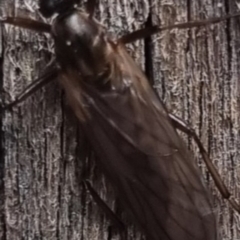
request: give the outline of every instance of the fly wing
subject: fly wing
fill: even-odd
[[[218,240],[216,222],[212,207],[211,199],[203,183],[198,169],[182,140],[177,134],[168,117],[167,112],[148,84],[145,78],[125,51],[119,48],[116,55],[119,56],[118,65],[121,75],[111,80],[112,88],[108,90],[99,89],[84,82],[81,87],[81,97],[78,104],[74,108],[76,112],[84,107],[89,118],[82,123],[93,148],[99,157],[99,164],[118,192],[120,198],[141,228],[146,233],[148,240]]]
[[[86,123],[85,127],[87,135],[99,157],[100,165],[116,187],[120,197],[125,203],[135,219],[146,232],[149,239],[168,240],[210,240],[217,239],[215,217],[213,213],[210,198],[201,180],[201,177],[199,172],[181,140],[175,131],[166,115],[153,110],[153,106],[146,105],[146,103],[138,99],[138,109],[134,108],[130,101],[133,101],[130,91],[127,90],[116,95],[99,96],[95,93],[89,91],[89,96],[94,98],[89,110],[92,119]]]

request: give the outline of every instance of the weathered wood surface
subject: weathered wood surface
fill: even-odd
[[[0,194],[0,239],[52,239],[86,239],[119,239],[118,235],[113,231],[108,220],[86,191],[80,185],[81,179],[86,178],[90,179],[109,205],[120,213],[116,198],[92,160],[84,157],[87,150],[76,120],[66,106],[63,93],[56,82],[52,82],[12,111],[4,114],[1,119]],[[239,57],[240,43],[240,19],[235,19],[223,23],[198,29],[186,30],[174,30],[162,33],[153,38],[149,48],[149,41],[139,41],[128,47],[131,54],[143,69],[152,65],[154,72],[152,76],[157,90],[171,112],[184,119],[196,130],[227,185],[236,198],[240,200],[240,133],[240,89],[239,85],[240,73],[240,61]],[[128,1],[102,0],[98,6],[98,16],[111,32],[118,34],[137,29],[143,26],[150,15],[155,23],[167,24],[224,15],[238,10],[236,1],[188,0],[165,1],[135,0]],[[2,26],[0,43],[1,59],[1,100],[5,102],[11,101],[34,79],[39,75],[52,58],[53,44],[49,36],[7,26]],[[186,138],[188,144],[195,153],[195,158],[204,173],[205,180],[215,195],[215,207],[219,222],[219,230],[223,240],[240,240],[240,218],[219,195],[201,160],[198,150],[191,140]],[[28,16],[35,19],[42,19],[36,11],[38,1],[28,0],[0,0],[0,15]],[[130,228],[129,235],[134,239],[140,239],[134,228]]]

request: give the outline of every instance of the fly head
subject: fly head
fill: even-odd
[[[39,0],[39,5],[40,9],[39,10],[42,15],[47,18],[51,17],[52,15],[56,13],[61,14],[66,12],[70,9],[74,7],[75,4],[77,4],[77,0]]]

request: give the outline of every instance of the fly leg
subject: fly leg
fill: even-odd
[[[0,18],[0,24],[9,24],[14,26],[19,27],[36,31],[41,32],[50,33],[51,31],[51,26],[48,24],[34,20],[24,18],[16,17],[3,17],[5,18]]]
[[[26,99],[48,83],[57,78],[58,74],[58,72],[56,68],[51,68],[51,69],[45,72],[42,76],[35,80],[24,89],[21,94],[19,94],[15,100],[9,104],[3,107],[2,110],[8,110],[12,108]]]
[[[215,24],[224,21],[228,20],[232,18],[240,17],[240,13],[236,13],[236,14],[227,15],[222,17],[216,18],[211,18],[206,20],[194,21],[180,23],[166,26],[158,26],[160,25],[149,26],[124,35],[118,39],[117,38],[117,43],[128,44],[140,39],[143,39],[149,37],[162,31],[174,29],[183,29],[199,27],[203,27],[211,24]]]
[[[26,88],[23,91],[14,101],[6,106],[3,107],[3,110],[10,109],[30,96],[40,88],[47,84],[49,82],[57,77],[57,71],[56,67],[51,67],[53,68],[47,71],[39,78],[34,81]],[[0,24],[9,24],[14,26],[36,31],[41,32],[50,33],[51,31],[51,25],[41,22],[29,19],[22,18],[18,17],[2,17],[4,18],[0,18]]]
[[[121,239],[123,240],[127,240],[126,228],[124,224],[122,222],[117,216],[101,198],[98,194],[94,189],[91,184],[88,180],[87,180],[83,182],[85,187],[86,188],[87,188],[93,199],[96,203],[106,214],[110,219],[113,224],[119,229],[121,235]]]
[[[234,209],[239,213],[240,213],[240,206],[234,198],[224,183],[216,168],[209,157],[201,142],[199,138],[193,129],[189,128],[186,123],[177,117],[169,113],[169,117],[173,124],[175,128],[180,130],[188,135],[193,138],[197,145],[199,149],[205,163],[217,187],[223,198],[227,200]]]

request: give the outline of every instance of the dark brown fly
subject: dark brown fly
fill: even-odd
[[[183,141],[176,132],[177,121],[170,117],[163,104],[155,94],[145,76],[126,51],[123,44],[152,34],[160,30],[159,26],[130,34],[115,42],[108,37],[105,29],[92,17],[94,6],[92,1],[88,2],[88,14],[67,4],[61,5],[65,1],[59,1],[59,5],[51,1],[40,1],[41,11],[45,16],[50,16],[55,12],[59,13],[51,28],[47,25],[28,20],[8,18],[2,22],[51,33],[54,39],[57,63],[52,71],[43,77],[45,82],[58,75],[61,84],[65,91],[69,103],[82,126],[87,137],[98,157],[98,163],[115,188],[127,210],[149,240],[218,240],[216,217],[213,210],[212,200],[203,182],[199,171]],[[33,92],[36,88],[30,88],[29,92]],[[205,154],[204,148],[200,151]],[[26,95],[17,100],[22,100]]]
[[[81,123],[95,152],[99,157],[99,164],[116,189],[125,205],[141,228],[146,232],[148,239],[156,240],[175,239],[190,240],[197,239],[208,240],[218,239],[216,222],[209,194],[201,180],[200,173],[182,141],[174,129],[163,105],[156,96],[145,77],[128,54],[122,44],[117,45],[107,37],[104,29],[97,22],[78,10],[72,10],[69,14],[59,17],[53,25],[53,34],[55,41],[56,53],[61,69],[60,81],[65,91],[70,104]]]

